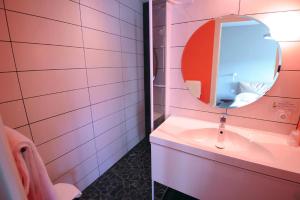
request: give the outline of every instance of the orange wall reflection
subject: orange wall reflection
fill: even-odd
[[[195,31],[185,46],[182,58],[182,72],[184,81],[201,81],[201,86],[200,97],[198,97],[200,100],[208,104],[210,100],[211,80],[212,68],[213,56],[214,40],[215,24],[215,20],[212,20],[205,24]]]

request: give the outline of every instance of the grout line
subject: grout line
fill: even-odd
[[[219,115],[223,113],[224,112],[216,112],[201,110],[192,109],[188,108],[184,108],[176,106],[171,105],[169,106],[177,109],[187,110],[194,111],[209,113],[211,114],[215,114]]]
[[[122,83],[122,81],[120,81],[111,83],[100,84],[88,87],[78,88],[67,90],[66,90],[55,92],[39,95],[27,97],[23,97],[24,100],[35,98],[47,96],[52,95],[64,93],[75,91],[82,90],[90,88],[100,87],[112,85]],[[23,99],[13,99],[15,100],[3,101],[5,102],[0,102],[0,106],[2,104],[9,103],[21,100]],[[142,78],[138,78],[140,79],[136,79],[124,81],[124,82],[139,81],[144,79]],[[125,95],[133,93],[133,92],[123,94]],[[136,92],[142,91],[144,89],[135,91]]]
[[[269,120],[258,118],[248,117],[244,116],[240,116],[231,114],[227,114],[229,118],[230,116],[234,117],[237,117],[247,119],[251,119],[263,121],[282,124],[293,125],[297,125],[294,123],[281,122],[277,121]],[[169,106],[177,109],[188,110],[200,112],[203,112],[215,114],[222,114],[220,113],[212,112],[199,110],[187,108],[179,107],[170,105],[172,106]]]
[[[123,56],[124,56],[122,44],[122,39],[120,39],[121,55],[122,65],[123,63]],[[119,14],[120,20],[121,18],[121,5],[120,1],[118,1]],[[125,131],[126,129],[126,112],[125,109],[123,114],[125,123],[124,122]],[[124,83],[124,87],[125,89],[125,82],[124,82],[125,78],[125,73],[123,69],[122,71],[122,80]],[[127,140],[125,140],[126,148],[127,153],[128,151],[128,147]],[[120,28],[120,34],[122,31],[121,20],[120,22],[119,20]],[[123,100],[124,106],[126,106],[126,101],[124,97]],[[136,49],[138,48],[135,45]],[[126,83],[128,83],[127,81]],[[99,149],[98,151],[100,151]],[[122,134],[123,136],[123,133]],[[100,166],[99,167],[100,169]]]
[[[106,115],[102,117],[98,118],[92,121],[94,122],[94,123],[109,117],[112,115],[116,114],[116,113],[124,111],[125,112],[125,116],[126,114],[126,109],[135,105],[139,106],[138,104],[142,103],[144,101],[142,100],[139,101],[135,104],[122,108],[116,111],[113,111],[113,112]],[[138,111],[137,115],[139,113]],[[124,117],[126,118],[126,116]]]
[[[4,0],[3,3],[3,4],[5,16],[6,24],[8,32],[10,45],[12,53],[13,60],[14,62],[14,66],[17,71],[17,65],[14,50],[11,39],[11,35],[9,25],[7,16],[7,12],[5,8],[6,7],[5,2]],[[29,124],[29,119],[27,111],[25,104],[24,97],[22,90],[21,84],[18,72],[16,72],[17,80],[18,80],[18,84],[22,100],[23,106],[24,109],[27,122]],[[30,125],[29,125],[30,135],[33,142],[34,142],[34,139]]]
[[[207,21],[215,19],[216,18],[202,18],[204,19],[199,19],[187,21],[179,22],[171,23],[171,26],[184,24],[189,23],[198,22]]]
[[[271,95],[265,94],[264,97],[280,98],[289,99],[299,100],[300,98],[300,97],[289,97],[281,96]]]
[[[57,19],[47,17],[43,16],[30,13],[20,11],[8,9],[6,8],[4,9],[10,12],[21,14],[30,16],[40,18],[54,21],[67,24],[75,26],[81,26],[79,25],[78,24],[65,21]]]
[[[95,156],[96,156],[96,160],[97,158],[97,156],[95,152],[94,154],[93,154],[87,158],[81,161],[77,164],[75,165],[71,168],[57,177],[58,178],[54,178],[52,181],[54,182],[61,178],[62,177],[69,173],[77,167],[81,165],[83,163]],[[93,171],[92,169],[91,171]]]
[[[280,72],[300,72],[300,66],[299,69],[281,69]],[[181,70],[181,67],[177,66],[173,66],[175,67],[171,67],[168,69],[175,70]],[[157,68],[160,69],[164,69],[162,68]],[[291,67],[293,66],[288,66]],[[176,46],[175,48],[177,48]]]
[[[169,87],[170,91],[171,89],[174,90],[190,90],[187,88],[179,88],[173,87]]]
[[[94,123],[105,119],[106,118],[107,118],[119,112],[120,112],[124,111],[125,113],[126,108],[129,108],[127,107],[126,107],[108,114],[101,118],[94,120],[91,118],[91,121],[81,126],[75,128],[71,130],[65,132],[59,135],[44,142],[37,144],[35,144],[37,147],[47,143],[50,141],[57,139],[63,136],[71,133],[82,128],[91,124],[94,125]],[[29,124],[25,124],[27,125],[24,125],[14,128],[15,129],[21,128],[27,126],[29,126]],[[128,118],[130,119],[134,117],[134,116],[138,115],[143,112],[145,111],[140,111],[135,115]],[[138,104],[137,102],[136,106]],[[123,121],[126,122],[126,121],[127,120]]]
[[[52,116],[37,120],[38,121],[29,122],[30,125],[43,121],[47,120],[60,116],[70,113],[75,112],[73,111],[77,111],[88,107],[90,106],[88,105],[81,107],[71,110],[61,113],[54,115],[52,115]]]
[[[113,112],[106,115],[102,117],[98,118],[94,120],[93,119],[93,123],[96,123],[110,117],[113,115],[114,115],[120,112],[125,112],[125,108],[122,108],[116,111],[113,111]]]
[[[11,103],[18,101],[22,101],[23,100],[22,97],[19,99],[10,100],[6,101],[0,102],[0,105],[4,104]]]
[[[96,167],[90,171],[83,177],[81,178],[76,182],[75,182],[74,186],[75,184],[78,188],[77,184],[93,173],[93,172],[97,170],[99,175],[100,175],[99,167],[98,166]],[[98,176],[93,182],[98,178],[100,177]]]
[[[102,148],[97,150],[97,148],[95,149],[95,153],[90,156],[86,159],[85,159],[78,164],[71,168],[71,169],[64,173],[60,176],[59,177],[54,179],[55,180],[59,179],[60,178],[82,163],[86,161],[92,157],[96,155],[97,161],[98,164],[98,158],[97,153],[105,148],[109,145],[118,140],[118,138],[114,140],[107,144]],[[95,140],[95,138],[92,138],[92,139],[85,142],[72,149],[61,155],[52,160],[44,164],[47,165],[48,165],[58,159],[79,148],[92,141],[93,140]],[[106,133],[112,129],[122,125],[123,124],[125,124],[125,121],[123,121],[117,125],[112,127],[104,132],[100,135],[99,134],[96,138]],[[125,137],[127,132],[134,129],[135,128],[139,126],[139,123],[138,125],[123,133],[121,135]],[[100,165],[97,166],[100,167]],[[127,142],[126,145],[127,147]]]
[[[32,122],[29,122],[28,120],[28,125],[30,125],[43,121],[53,118],[67,114],[76,111],[89,107],[91,105],[88,105],[83,107],[77,108],[76,109],[61,113],[55,115],[42,119]],[[100,102],[96,104],[92,104],[92,106],[95,105],[105,102],[107,102],[113,99],[117,99],[118,98],[114,98],[110,99]],[[139,101],[138,102],[124,107],[124,109],[125,109],[135,104],[138,104],[141,100]],[[96,121],[99,119],[94,120]],[[117,97],[120,98],[122,97]]]
[[[74,148],[73,148],[53,159],[45,163],[46,166],[55,161],[56,160],[57,160],[62,157],[68,154],[81,147],[87,144],[92,141],[94,141],[94,138],[93,138],[89,140],[84,142],[85,143],[82,143]]]
[[[17,129],[22,128],[30,125],[28,124],[30,123],[19,126],[13,128],[13,129]]]
[[[120,123],[113,126],[109,128],[103,132],[102,132],[97,135],[96,135],[94,139],[96,140],[97,138],[106,134],[110,131],[115,128],[120,127],[124,124],[125,126],[126,120],[121,121]],[[96,150],[97,152],[102,149],[97,149],[96,147]]]
[[[90,69],[102,69],[100,68],[109,69],[118,69],[123,67],[117,67],[113,66],[115,67],[85,67],[71,68],[73,67],[67,68],[51,68],[41,69],[37,69],[21,70],[16,70],[19,72],[33,72],[48,71],[64,71],[75,70]]]
[[[264,12],[250,13],[246,13],[242,15],[251,15],[249,16],[254,15],[261,15],[268,14],[281,13],[292,12],[296,12],[300,11],[300,9],[293,9],[289,10],[285,10],[281,11],[283,10],[275,11]]]
[[[80,20],[81,30],[82,42],[83,46],[84,60],[86,71],[86,79],[88,88],[89,104],[90,113],[92,121],[92,123],[93,139],[94,146],[96,153],[96,158],[97,156],[97,150],[96,146],[95,139],[96,138],[94,125],[93,120],[94,118],[92,110],[92,105],[90,91],[89,85],[88,71],[86,59],[85,44],[83,31],[82,22],[82,13],[80,4],[80,0],[79,1],[79,6],[78,4],[80,15]],[[97,158],[97,165],[99,168],[99,163]],[[98,171],[100,174],[99,170]]]
[[[65,132],[55,137],[48,139],[48,140],[41,143],[35,143],[36,147],[42,146],[43,145],[47,143],[55,140],[61,137],[72,133],[73,132],[85,127],[91,124],[92,124],[92,120],[87,123],[81,126],[75,128],[71,130]]]
[[[112,156],[120,150],[120,148],[124,147],[125,146],[126,146],[126,150],[128,153],[127,146],[127,140],[126,135],[124,132],[120,137],[112,141],[107,144],[102,148],[97,151],[97,153],[103,150],[109,146],[110,145],[124,138],[125,142],[125,144],[121,147],[116,150],[116,151],[109,155],[109,157],[104,160],[103,161],[100,165],[101,165],[111,158],[111,156]]]
[[[297,100],[300,99],[300,97],[289,97],[283,96],[269,95],[266,93],[267,94],[263,95],[264,97],[277,98],[293,99]],[[181,88],[169,87],[169,89],[174,90],[190,90],[187,88]]]
[[[300,9],[296,9],[292,10],[278,11],[265,12],[257,13],[246,13],[242,15],[251,15],[249,16],[253,15],[266,14],[278,13],[287,12],[291,12],[300,11]],[[171,25],[178,25],[187,23],[198,22],[212,20],[216,18],[202,18],[204,19],[199,19],[186,21],[180,22],[171,23]]]
[[[130,9],[135,12],[135,13],[140,15],[140,17],[143,17],[142,13],[139,12],[129,6],[125,4],[120,1],[118,1],[119,3],[120,4]]]
[[[120,38],[121,57],[121,63],[124,64],[124,59],[123,54],[124,56],[122,45],[122,41]],[[119,16],[121,19],[121,4],[118,0],[118,6]],[[125,75],[124,70],[122,70],[122,80],[124,83],[124,77]],[[120,28],[120,34],[122,31],[121,20],[119,20]],[[125,110],[127,109],[124,109],[124,112],[123,115],[126,122],[126,111]],[[126,101],[123,97],[123,102],[125,108],[126,105]],[[128,153],[128,148],[127,139],[126,142],[126,150]],[[125,122],[124,128],[125,126],[125,131],[126,129],[126,124]],[[125,82],[123,86],[124,88],[125,90]]]
[[[143,30],[143,28],[135,24],[129,23],[131,22],[126,21],[123,19],[121,19],[120,15],[120,11],[119,14],[119,18],[110,14],[107,13],[103,11],[101,11],[97,9],[84,4],[80,4],[81,6],[86,7],[93,10],[98,12],[101,13],[105,14],[111,17],[126,23],[135,27],[135,28],[139,28],[139,29]],[[119,3],[118,1],[117,3]]]
[[[23,44],[39,45],[50,46],[66,47],[75,48],[79,48],[83,49],[83,47],[81,46],[76,46],[60,44],[43,43],[35,42],[18,41],[10,40],[12,41],[0,40],[0,42],[9,42]],[[92,50],[106,51],[111,52],[120,53],[120,51],[112,50],[108,49],[104,49],[91,47],[85,47],[85,49]],[[133,54],[143,56],[143,53],[133,52],[124,52],[128,54]]]
[[[126,38],[141,42],[144,42],[142,41],[137,39],[131,38],[124,36],[111,32],[110,32],[103,30],[95,28],[82,25],[80,25],[73,23],[68,22],[56,19],[42,16],[29,13],[22,12],[8,9],[4,9],[7,11],[14,13],[16,13],[33,17],[49,20],[53,21],[70,25],[78,27],[85,28],[101,32],[112,35]],[[142,29],[141,27],[140,29]]]
[[[124,20],[120,18],[120,11],[119,14],[119,18],[104,11],[99,10],[95,8],[89,6],[85,4],[80,3],[82,2],[78,2],[71,0],[70,0],[71,2],[76,3],[80,5],[91,9],[96,11],[107,15],[116,19],[118,19],[125,22],[129,24],[137,27],[138,28],[143,29],[143,28],[131,23]],[[116,3],[124,5],[124,6],[129,8],[130,9],[131,9],[137,14],[141,15],[142,18],[142,13],[139,13],[139,12],[135,10],[130,7],[129,7],[125,4],[122,3],[118,1],[115,1]]]

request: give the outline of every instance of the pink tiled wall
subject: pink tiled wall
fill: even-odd
[[[258,101],[248,106],[237,109],[228,109],[228,123],[247,127],[279,132],[286,133],[295,128],[299,120],[300,110],[300,62],[299,58],[300,42],[300,29],[296,27],[298,26],[300,18],[300,0],[276,0],[272,1],[266,0],[229,0],[225,1],[221,0],[195,0],[192,4],[172,5],[168,4],[168,32],[170,39],[168,46],[168,89],[167,94],[169,114],[187,116],[215,121],[219,120],[220,113],[226,112],[224,109],[220,109],[212,108],[198,101],[192,96],[184,85],[181,73],[181,58],[184,47],[188,39],[196,29],[210,19],[230,14],[234,14],[249,15],[266,23],[271,29],[278,25],[279,21],[269,21],[276,15],[276,19],[281,20],[288,15],[295,16],[287,21],[281,22],[283,34],[279,42],[282,48],[283,60],[283,65],[279,79],[271,90],[262,98]],[[295,105],[294,111],[285,119],[279,118],[280,112],[273,108],[273,102],[287,102]],[[288,30],[292,27],[294,31]]]
[[[103,0],[99,1],[83,0],[79,1],[61,0],[29,0],[25,1],[13,0],[0,0],[0,112],[5,124],[16,129],[34,141],[45,163],[51,178],[54,182],[66,182],[75,184],[82,190],[110,167],[144,137],[143,37],[142,0]]]

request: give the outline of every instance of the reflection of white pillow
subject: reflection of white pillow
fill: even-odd
[[[261,96],[255,93],[243,92],[244,93],[239,93],[235,98],[234,102],[229,106],[232,107],[240,107],[245,106],[251,103],[256,101],[257,99],[261,97]]]
[[[263,95],[270,89],[271,85],[270,83],[258,82],[239,82],[239,87],[240,93],[245,93],[243,92],[251,93],[255,93],[259,95]]]

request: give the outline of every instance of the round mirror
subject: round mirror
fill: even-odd
[[[216,107],[225,108],[236,108],[248,105],[254,102],[263,96],[274,84],[278,77],[281,66],[281,53],[279,43],[271,38],[269,28],[264,24],[251,17],[245,16],[230,15],[209,21],[195,31],[188,41],[184,49],[182,60],[182,73],[185,84],[193,95],[203,102]]]

